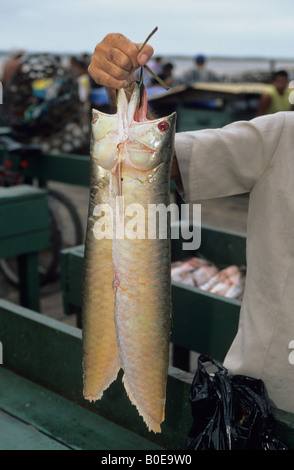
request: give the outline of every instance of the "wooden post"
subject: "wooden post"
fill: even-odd
[[[30,308],[32,310],[39,312],[41,311],[40,306],[39,276],[38,269],[38,256],[37,251],[33,253],[25,254],[18,256],[18,270],[20,282],[19,289],[20,305]]]

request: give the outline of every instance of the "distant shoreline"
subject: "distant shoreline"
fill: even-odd
[[[258,77],[260,73],[261,75],[280,69],[285,69],[289,72],[290,79],[294,79],[294,59],[284,58],[250,57],[218,56],[207,56],[207,67],[217,74],[221,78],[228,80],[232,79],[236,80],[241,79],[244,74],[255,76]],[[173,72],[175,77],[179,76],[194,65],[193,58],[192,56],[167,55],[161,55],[163,63],[168,62],[172,62],[174,66]],[[9,56],[9,51],[0,51],[0,78],[2,74],[2,66],[4,62]],[[74,54],[64,53],[55,53],[65,62]],[[34,52],[30,51],[31,55]]]

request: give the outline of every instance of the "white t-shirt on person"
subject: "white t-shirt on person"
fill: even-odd
[[[274,406],[287,411],[294,412],[294,365],[290,359],[290,342],[294,340],[294,112],[280,112],[275,114],[264,116],[248,121],[235,122],[221,129],[210,129],[176,134],[175,148],[184,188],[184,199],[192,203],[207,199],[250,192],[247,233],[247,271],[245,291],[241,309],[238,332],[223,364],[233,373],[249,375],[263,380],[267,389],[268,395]]]

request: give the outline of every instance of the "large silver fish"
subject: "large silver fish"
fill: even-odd
[[[84,397],[90,400],[98,400],[106,389],[115,379],[120,368],[124,371],[123,382],[128,395],[150,430],[160,432],[165,413],[166,387],[168,368],[171,312],[170,250],[169,221],[166,221],[166,236],[162,236],[159,230],[150,231],[150,214],[154,217],[153,209],[160,204],[169,205],[170,170],[173,152],[175,125],[175,113],[162,119],[146,120],[147,101],[145,89],[137,83],[129,101],[123,89],[118,92],[116,114],[108,115],[93,109],[91,163],[91,185],[88,221],[85,249],[83,288],[83,341]]]

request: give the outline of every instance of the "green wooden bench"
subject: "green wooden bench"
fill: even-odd
[[[188,351],[190,350],[207,354],[219,360],[223,359],[237,332],[241,302],[234,299],[229,299],[205,292],[200,289],[172,282],[173,323],[171,338],[172,343],[177,346],[176,353],[177,358],[174,364],[182,369],[188,369]],[[201,226],[201,247],[199,251],[205,256],[219,266],[223,267],[233,263],[242,266],[246,266],[246,235],[214,229],[210,227]],[[82,301],[81,290],[84,246],[82,245],[61,252],[61,277],[64,311],[68,315],[77,314],[77,326],[81,327],[80,313]],[[176,261],[191,256],[196,252],[182,251],[183,238],[172,239],[172,260]]]
[[[6,301],[0,300],[0,338],[3,354],[3,366],[0,366],[0,407],[2,422],[0,426],[0,448],[11,449],[56,449],[149,450],[158,451],[166,449],[180,450],[184,448],[187,435],[192,423],[191,409],[189,399],[192,374],[170,366],[169,371],[167,393],[166,418],[162,426],[162,433],[158,434],[149,433],[135,408],[130,402],[124,390],[120,373],[117,379],[104,394],[102,399],[92,405],[82,398],[82,332],[80,328],[69,326]],[[81,267],[83,256],[83,246],[63,252],[63,269],[71,267],[72,276],[66,279],[68,292],[68,306],[75,305],[77,297],[74,292],[80,291]],[[275,434],[294,450],[294,418],[292,414],[277,410],[273,410],[275,421]],[[185,336],[195,350],[201,349],[193,341],[193,337],[199,339],[196,322],[193,330],[189,322]],[[179,342],[189,347],[182,336],[173,331],[172,341]],[[233,243],[236,235],[230,233],[231,239],[231,251],[234,252]],[[189,313],[187,309],[181,309],[184,317]],[[208,352],[213,351],[212,345],[208,342]],[[219,335],[214,336],[219,341]]]
[[[80,329],[66,325],[60,322],[0,299],[0,338],[3,348],[3,364],[0,368],[0,449],[38,449],[137,450],[183,449],[191,421],[189,398],[191,375],[173,368],[169,370],[167,394],[166,418],[160,434],[150,433],[139,415],[125,393],[120,374],[117,379],[104,394],[101,400],[92,404],[82,398],[82,334]]]
[[[26,167],[21,167],[22,156],[21,153],[14,152],[13,154],[9,155],[10,165],[10,171],[19,171],[20,167],[24,177],[28,180],[32,180],[36,179],[43,183],[50,181],[54,181],[69,184],[89,187],[90,156],[86,155],[66,154],[53,154],[44,152],[40,156],[33,152],[25,155]],[[6,154],[6,152],[0,142],[0,160],[2,160]]]
[[[185,370],[189,370],[189,350],[204,353],[219,360],[223,360],[237,332],[241,305],[241,301],[233,299],[228,299],[221,296],[205,292],[198,288],[186,286],[176,282],[172,282],[173,324],[174,350],[174,365]],[[201,230],[201,244],[198,253],[214,263],[221,269],[233,264],[241,267],[246,267],[246,235],[202,225]],[[182,249],[184,239],[180,238],[172,240],[171,249],[171,256],[173,262],[194,256],[196,251],[187,251]]]
[[[166,414],[161,433],[149,433],[143,421],[129,400],[122,385],[121,374],[103,395],[102,399],[94,404],[85,401],[82,396],[82,333],[80,329],[60,322],[4,300],[0,300],[0,337],[3,354],[3,365],[0,365],[0,450],[134,450],[163,451],[167,449],[178,450],[184,449],[187,435],[192,423],[191,410],[189,397],[192,375],[170,366],[168,377]],[[294,415],[273,409],[275,420],[275,434],[294,450]]]
[[[214,109],[199,109],[182,105],[177,105],[177,130],[178,132],[211,128],[217,128],[222,127],[232,122],[232,115],[229,111],[221,109],[222,110]]]
[[[47,192],[35,187],[23,185],[6,188],[0,188],[0,258],[17,257],[18,261],[20,284],[19,289],[21,305],[28,307],[36,311],[40,311],[39,292],[38,253],[41,250],[46,249],[50,246],[49,215]]]
[[[241,304],[239,300],[229,299],[195,288],[172,282],[173,314],[171,341],[176,348],[181,348],[180,353],[191,351],[207,354],[219,360],[223,359],[231,344],[237,331]],[[246,265],[246,235],[202,226],[200,252],[221,267],[234,263],[241,267]],[[63,296],[64,310],[66,314],[77,314],[79,328],[80,326],[81,292],[82,270],[84,251],[83,245],[62,251],[61,262],[61,277]],[[276,436],[280,438],[294,450],[294,415],[280,410],[272,409],[275,420]],[[177,260],[185,258],[195,253],[182,250],[182,239],[172,240],[172,259]],[[184,384],[185,390],[185,396],[186,402],[182,409],[188,408],[188,392]],[[186,364],[187,357],[180,356],[177,362]],[[191,374],[182,371],[186,380],[191,380]],[[178,393],[177,388],[174,393]]]

